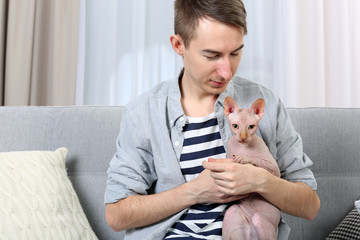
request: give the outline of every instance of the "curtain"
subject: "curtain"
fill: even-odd
[[[78,30],[78,19],[79,5],[77,0],[0,0],[0,45],[0,93],[1,105],[74,105],[77,58]]]
[[[4,73],[4,69],[5,63],[4,65],[5,58],[4,60],[5,53],[4,55],[5,49],[5,44],[6,20],[6,14],[7,4],[5,1],[1,0],[0,1],[0,105],[1,107],[4,103],[4,83],[3,79]]]
[[[236,74],[257,82],[271,89],[282,99],[287,107],[327,106],[332,107],[360,107],[360,98],[358,93],[360,89],[360,29],[358,25],[360,21],[360,0],[243,0],[248,13],[248,34],[245,38],[244,56]],[[176,77],[182,66],[181,58],[176,55],[171,48],[169,37],[173,32],[173,1],[165,0],[136,0],[132,1],[122,0],[111,0],[104,2],[89,0],[86,3],[86,33],[84,65],[84,78],[83,89],[83,100],[80,104],[122,105],[162,81]]]
[[[182,66],[181,58],[175,55],[170,44],[170,36],[173,31],[173,1],[165,0],[131,0],[109,0],[105,1],[87,0],[85,5],[86,11],[85,32],[85,56],[79,65],[84,67],[77,76],[84,76],[85,80],[83,84],[78,85],[77,96],[83,94],[83,101],[78,100],[76,104],[103,105],[124,105],[131,99],[148,90],[155,85],[160,82],[177,76]],[[78,78],[78,82],[83,81]]]
[[[360,107],[360,98],[358,93],[360,89],[360,29],[358,25],[360,21],[360,0],[275,0],[269,1],[261,0],[244,0],[248,11],[249,33],[245,40],[246,47],[243,60],[239,69],[240,74],[259,82],[272,89],[277,93],[287,106],[296,107],[326,106],[331,107]]]

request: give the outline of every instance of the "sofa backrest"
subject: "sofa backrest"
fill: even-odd
[[[0,107],[0,152],[9,151],[32,150],[49,150],[53,151],[60,147],[65,147],[69,149],[66,165],[69,177],[72,183],[82,205],[84,211],[94,231],[100,240],[122,239],[123,233],[114,233],[106,223],[105,218],[104,191],[107,178],[106,171],[109,165],[109,162],[116,150],[115,141],[120,127],[121,111],[122,107],[102,107],[82,106],[80,107]]]
[[[105,107],[82,106],[78,107],[0,107],[0,152],[9,151],[32,150],[54,150],[60,147],[67,147],[69,151],[67,162],[68,173],[91,225],[96,234],[101,240],[122,239],[124,233],[115,233],[107,226],[104,215],[105,209],[103,202],[103,196],[107,178],[106,173],[109,162],[116,150],[115,143],[120,124],[122,107]],[[303,139],[305,152],[314,162],[312,169],[317,179],[318,185],[318,191],[321,201],[321,208],[317,217],[311,221],[293,217],[284,214],[284,218],[292,228],[290,239],[307,239],[311,240],[324,239],[354,207],[354,201],[360,199],[360,124],[360,109],[309,108],[304,109],[289,109],[289,113],[295,127]]]
[[[299,132],[303,139],[304,147],[304,151],[312,160],[314,164],[312,168],[318,183],[318,188],[317,192],[321,201],[321,208],[316,218],[311,221],[287,216],[283,216],[292,228],[290,239],[307,239],[312,240],[325,239],[343,219],[350,211],[354,209],[354,201],[360,199],[360,109],[328,108],[300,108],[298,109],[289,109],[289,113],[296,130]]]

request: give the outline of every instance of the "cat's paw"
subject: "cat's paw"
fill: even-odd
[[[258,165],[254,164],[252,159],[248,157],[245,157],[241,155],[233,155],[233,159],[232,157],[234,163],[247,164],[251,164],[255,166],[256,166]]]
[[[240,164],[244,163],[245,159],[245,158],[240,155],[233,155],[232,158],[234,163],[240,163]]]

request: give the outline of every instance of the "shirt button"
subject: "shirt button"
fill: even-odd
[[[180,120],[182,123],[184,121],[184,117],[180,117],[179,121]]]
[[[180,144],[177,140],[174,144],[177,148]]]

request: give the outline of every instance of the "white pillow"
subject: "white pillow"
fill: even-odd
[[[65,161],[68,150],[65,148],[60,148],[55,151],[40,151],[6,152],[0,153],[0,239],[18,240],[19,239],[66,239],[70,240],[85,239],[97,239],[83,211],[78,198],[68,177],[65,166]]]

